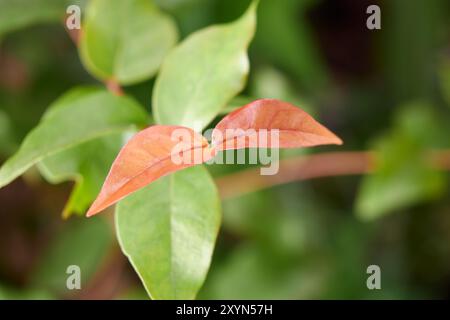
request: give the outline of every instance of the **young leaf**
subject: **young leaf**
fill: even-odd
[[[154,299],[193,299],[203,283],[208,270],[221,219],[220,208],[220,201],[216,187],[207,170],[202,166],[196,166],[175,173],[165,177],[129,196],[118,204],[115,217],[117,234],[122,249],[139,275],[149,295]]]
[[[176,126],[166,126],[156,125],[143,130],[134,136],[122,149],[113,164],[100,193],[86,215],[91,216],[95,214],[118,201],[129,194],[145,186],[151,182],[169,173],[207,161],[210,157],[209,146],[207,140],[201,135],[188,128]]]
[[[133,100],[125,96],[119,97],[113,95],[105,90],[75,89],[56,102],[56,106],[51,107],[50,111],[45,114],[38,126],[29,133],[18,150],[0,169],[0,187],[5,186],[33,165],[42,160],[61,151],[92,139],[114,133],[122,132],[132,129],[133,127],[146,125],[147,116],[144,110]]]
[[[156,122],[160,124],[175,125],[182,125],[200,130],[206,126],[220,111],[244,86],[249,69],[249,64],[246,50],[254,34],[256,21],[256,2],[253,2],[245,14],[236,21],[228,24],[205,28],[191,35],[170,53],[164,61],[155,85],[153,96],[153,109]]]
[[[241,139],[245,137],[245,147],[250,147],[248,146],[253,137],[257,143],[257,147],[267,148],[269,147],[290,148],[307,147],[328,144],[342,144],[342,140],[337,137],[336,135],[320,124],[304,111],[286,102],[273,99],[261,99],[250,103],[234,111],[225,117],[218,123],[213,132],[212,141],[212,145],[217,151],[229,149],[234,149],[238,146],[237,139]],[[278,146],[274,146],[270,139],[264,141],[258,138],[259,130],[266,130],[269,132],[274,129],[278,129],[279,135]]]
[[[92,0],[87,9],[87,14],[83,27],[80,42],[80,56],[87,69],[95,76],[103,80],[114,79],[122,84],[131,84],[141,81],[154,75],[158,69],[165,55],[175,44],[178,38],[177,31],[174,21],[168,16],[159,11],[157,7],[147,0]]]

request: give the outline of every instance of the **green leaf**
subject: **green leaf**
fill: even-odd
[[[313,113],[313,109],[309,103],[308,103],[298,95],[297,90],[293,88],[283,73],[272,67],[264,66],[261,67],[255,72],[251,86],[251,90],[252,96],[264,98],[273,98],[289,102],[300,107],[309,113]]]
[[[155,120],[158,124],[181,125],[197,129],[203,129],[235,95],[243,89],[249,69],[249,64],[246,50],[254,34],[256,23],[256,6],[257,2],[253,2],[245,14],[233,23],[208,27],[192,34],[171,52],[164,61],[155,85],[153,96],[153,108]]]
[[[93,75],[102,80],[114,79],[122,84],[130,84],[142,81],[154,75],[157,71],[165,55],[176,43],[178,36],[176,26],[173,20],[168,16],[159,11],[157,7],[147,0],[93,0],[88,6],[85,20],[83,26],[83,31],[80,41],[80,56],[85,66]]]
[[[63,217],[67,218],[73,213],[83,214],[99,192],[110,167],[121,148],[124,139],[122,134],[111,135],[92,140],[72,148],[60,152],[53,156],[48,157],[39,163],[38,167],[42,175],[49,181],[54,184],[69,180],[75,180],[75,185],[70,197],[63,211]]]
[[[34,287],[47,289],[56,294],[70,294],[66,286],[66,282],[68,275],[66,272],[68,266],[73,265],[79,266],[81,271],[81,288],[83,289],[101,265],[102,259],[106,257],[113,240],[111,228],[103,217],[98,217],[91,220],[81,219],[77,219],[64,223],[63,227],[47,249],[32,275],[31,283]]]
[[[376,163],[374,173],[364,177],[357,200],[356,207],[358,216],[365,220],[371,220],[396,210],[438,197],[445,189],[445,177],[443,173],[431,168],[427,158],[427,153],[429,149],[443,146],[448,135],[442,132],[439,121],[431,111],[431,107],[427,105],[413,104],[405,108],[399,116],[392,131],[380,139],[375,146]]]
[[[99,192],[110,167],[124,142],[124,134],[120,133],[117,133],[98,138],[67,149],[45,159],[38,163],[38,167],[42,175],[50,182],[54,184],[69,180],[75,180],[75,185],[70,197],[66,204],[62,214],[64,218],[68,218],[72,213],[83,214]],[[88,87],[70,91],[61,98],[51,107],[47,111],[44,116],[44,119],[48,117],[59,108],[87,94],[93,93],[98,90],[97,88]]]
[[[49,156],[63,150],[105,135],[127,131],[137,126],[144,126],[147,122],[147,116],[144,110],[133,100],[125,96],[117,97],[105,90],[75,89],[56,102],[56,106],[51,107],[50,111],[45,114],[39,124],[26,137],[17,153],[12,156],[0,169],[0,187],[5,186],[33,165]]]
[[[210,264],[211,258],[221,219],[220,208],[220,201],[216,187],[207,170],[202,166],[195,166],[170,175],[160,179],[126,198],[119,203],[116,213],[116,225],[117,233],[122,250],[128,257],[141,279],[149,295],[154,299],[193,299],[204,281]]]

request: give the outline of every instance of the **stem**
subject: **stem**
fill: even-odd
[[[266,188],[291,182],[317,178],[334,176],[355,175],[369,173],[374,169],[374,152],[370,151],[363,151],[361,152],[333,152],[295,157],[279,161],[279,171],[276,175],[268,176],[260,175],[260,168],[252,168],[243,170],[232,174],[217,178],[216,180],[222,200],[235,197]],[[440,170],[450,170],[450,150],[445,150],[441,151],[431,151],[429,154],[429,161],[431,166]]]
[[[116,95],[120,96],[124,95],[124,92],[122,88],[119,84],[115,79],[109,79],[102,82],[104,83],[104,84],[109,91]],[[72,30],[67,29],[65,22],[63,22],[64,27],[67,33],[77,48],[79,45],[79,43],[82,31],[81,29],[79,30],[76,29]]]
[[[118,83],[117,81],[113,79],[109,79],[104,82],[107,89],[114,94],[118,96],[123,96],[124,94],[124,92],[122,88]]]

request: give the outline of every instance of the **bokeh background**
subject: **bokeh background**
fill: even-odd
[[[445,0],[262,0],[258,12],[257,32],[250,48],[251,73],[243,96],[277,98],[297,104],[310,112],[345,141],[344,146],[282,152],[282,157],[297,159],[310,153],[374,151],[378,160],[374,174],[357,174],[296,181],[233,197],[223,201],[223,223],[207,280],[198,297],[204,299],[377,299],[450,298],[450,195],[448,183],[450,165],[444,157],[439,168],[427,166],[421,159],[432,150],[440,149],[443,156],[450,146],[450,41],[450,3]],[[0,190],[0,299],[20,298],[25,299],[106,299],[147,298],[138,278],[118,247],[114,234],[111,212],[96,220],[77,216],[62,221],[61,212],[73,186],[71,182],[55,185],[48,183],[32,168],[23,176]],[[75,46],[63,27],[65,8],[64,1],[56,1],[53,7],[43,6],[41,0],[0,0],[0,163],[7,159],[19,146],[24,137],[36,124],[51,102],[75,85],[97,83],[82,67]],[[250,1],[210,0],[157,0],[158,6],[175,18],[182,38],[203,27],[233,20],[245,10]],[[150,110],[153,79],[124,89]],[[82,291],[66,290],[66,266],[77,263],[82,269]],[[368,30],[366,7],[375,3],[381,7],[381,30]],[[381,267],[381,290],[367,290],[367,267],[373,263]],[[238,165],[208,166],[217,179],[245,169]],[[236,174],[233,184],[244,184]]]

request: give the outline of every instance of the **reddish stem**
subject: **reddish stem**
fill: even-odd
[[[361,174],[370,173],[373,168],[374,158],[374,154],[371,150],[364,152],[334,152],[294,157],[289,159],[281,160],[279,164],[279,171],[276,175],[268,176],[260,175],[259,168],[251,168],[216,179],[220,194],[223,199],[232,198],[237,196],[266,188],[291,182],[324,177]],[[444,150],[442,151],[432,151],[429,153],[431,166],[441,170],[450,170],[450,150]]]
[[[123,96],[124,94],[124,92],[122,88],[117,81],[113,79],[110,79],[105,81],[105,84],[108,90],[114,94],[118,96]]]

